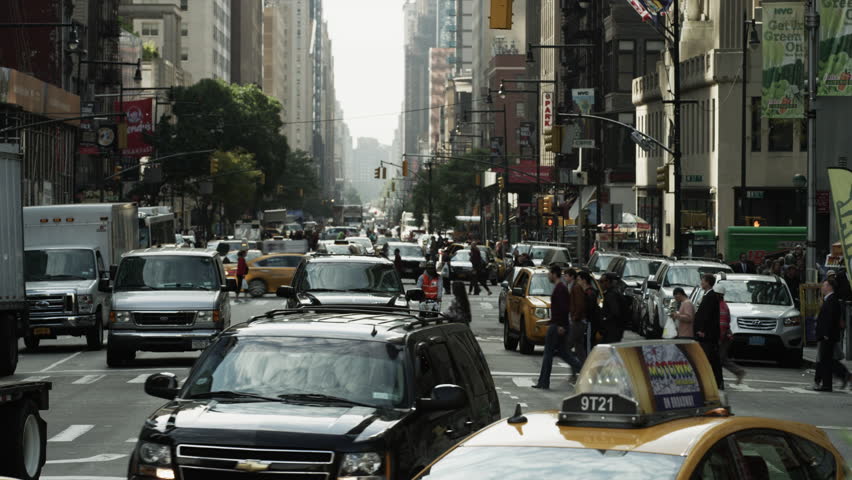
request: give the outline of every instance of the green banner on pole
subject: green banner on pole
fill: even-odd
[[[852,51],[852,2],[839,0],[819,0],[821,21],[820,30],[818,86],[817,94],[821,96],[852,96]]]
[[[763,38],[762,45],[763,69],[763,89],[762,104],[763,116],[769,118],[804,118],[804,101],[805,45],[804,6],[801,2],[774,2],[764,4]]]

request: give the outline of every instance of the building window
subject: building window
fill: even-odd
[[[142,36],[155,36],[159,35],[159,27],[158,23],[152,22],[142,22]]]
[[[181,50],[181,60],[184,61],[188,61],[188,47],[182,47]]]
[[[188,0],[180,0],[180,9],[185,11],[188,10]]]
[[[516,105],[516,116],[519,118],[524,119],[526,118],[525,105],[523,102],[518,102]]]
[[[762,148],[762,127],[761,104],[761,97],[752,97],[751,102],[751,148],[752,152],[760,152]]]
[[[185,37],[188,36],[188,26],[186,23],[182,23],[181,26],[181,36]]]
[[[769,143],[768,152],[793,152],[795,121],[788,119],[769,119]]]
[[[627,92],[631,91],[632,81],[635,77],[635,41],[631,40],[618,40],[618,46],[616,72],[617,72],[617,84],[616,88],[618,91]]]
[[[645,67],[644,74],[648,74],[653,73],[656,69],[656,64],[660,57],[661,52],[663,51],[665,46],[664,41],[660,40],[646,40],[645,45]]]

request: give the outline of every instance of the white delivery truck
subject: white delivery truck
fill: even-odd
[[[103,347],[104,329],[110,311],[111,301],[108,273],[112,265],[117,265],[125,252],[138,248],[139,235],[137,206],[131,203],[110,204],[82,204],[27,207],[23,209],[25,250],[24,261],[27,301],[29,305],[29,328],[24,338],[26,347],[36,349],[42,339],[54,339],[59,335],[86,336],[88,349],[98,350]]]
[[[22,165],[17,144],[0,144],[0,236],[0,377],[15,374],[18,360],[18,339],[27,329],[27,306],[24,283],[24,247],[22,213],[21,171]],[[40,415],[40,410],[48,410],[51,382],[19,382],[0,379],[0,423],[2,430],[0,437],[0,449],[3,453],[0,465],[0,476],[29,480],[38,478],[46,459],[47,425]]]

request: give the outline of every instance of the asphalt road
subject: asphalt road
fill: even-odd
[[[111,479],[126,478],[127,461],[145,418],[164,401],[143,393],[144,378],[153,373],[169,370],[184,379],[198,353],[139,353],[135,362],[126,368],[110,369],[105,364],[105,351],[91,352],[85,350],[83,339],[65,337],[54,341],[44,341],[38,352],[23,351],[15,380],[43,380],[53,382],[50,410],[43,413],[48,425],[48,463],[42,477],[48,480]],[[852,461],[852,392],[816,393],[806,389],[812,382],[813,372],[805,369],[796,370],[752,362],[743,364],[748,372],[744,385],[728,387],[728,398],[736,415],[756,415],[810,423],[823,427],[848,461]],[[529,356],[503,350],[502,325],[497,322],[497,304],[498,286],[492,296],[471,297],[473,316],[472,328],[484,351],[498,389],[503,416],[509,416],[517,404],[521,404],[524,411],[558,409],[562,399],[573,391],[568,379],[572,369],[559,361],[555,362],[550,392],[531,389],[540,369],[541,347]],[[272,295],[259,299],[246,299],[234,304],[234,323],[278,306],[281,302]],[[444,309],[450,302],[445,297]],[[639,338],[629,333],[628,338]]]

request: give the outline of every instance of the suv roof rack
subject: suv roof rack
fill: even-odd
[[[419,310],[385,306],[358,306],[311,305],[301,307],[271,310],[259,315],[250,318],[244,323],[249,324],[261,319],[270,319],[280,315],[288,315],[310,313],[339,313],[343,315],[352,314],[358,314],[395,315],[408,318],[407,323],[391,326],[388,330],[400,327],[410,330],[419,326],[425,326],[432,324],[452,323],[451,319],[442,313],[430,312],[431,317],[421,317]],[[402,321],[395,319],[378,321],[374,326]],[[360,319],[347,319],[344,323],[350,323]]]
[[[727,264],[727,263],[717,258],[713,257],[695,257],[691,256],[689,257],[671,257],[672,260],[677,261],[701,261],[715,263]]]

